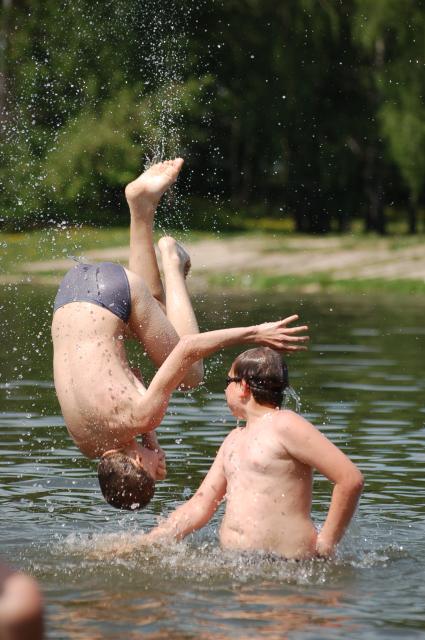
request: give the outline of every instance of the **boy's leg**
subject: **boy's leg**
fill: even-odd
[[[143,279],[131,271],[127,271],[130,287],[132,308],[129,323],[132,332],[143,346],[150,358],[157,367],[161,365],[179,341],[179,334],[156,300],[152,295]],[[176,289],[171,298],[172,313],[177,315],[179,308],[182,318],[177,327],[182,334],[197,331],[197,324],[190,306],[191,315],[185,316],[190,302],[185,285],[184,271],[186,262],[177,251],[178,244],[173,240],[167,238],[167,244],[175,243],[175,252],[171,260],[172,251],[171,247],[167,247],[169,262],[166,267],[167,281],[175,283]],[[187,387],[196,386],[202,379],[203,374],[202,361],[194,364],[182,383]],[[180,257],[181,262],[176,258]]]
[[[186,284],[186,277],[190,268],[190,257],[180,244],[176,242],[174,238],[167,236],[161,238],[158,244],[161,254],[165,282],[166,296],[166,313],[168,318],[180,336],[196,333],[199,333],[199,329]]]
[[[176,180],[183,164],[182,158],[155,164],[133,181],[127,185],[125,192],[131,215],[130,234],[130,250],[129,269],[144,279],[153,296],[163,305],[165,305],[165,296],[158,267],[153,240],[153,224],[155,212],[161,197],[164,193]]]
[[[186,286],[185,278],[190,264],[189,256],[175,240],[167,237],[160,240],[160,244],[167,290],[166,310],[167,316],[163,313],[165,298],[153,244],[153,218],[158,203],[162,195],[176,179],[183,163],[181,158],[154,165],[126,187],[126,195],[131,214],[130,245],[130,270],[128,274],[132,298],[132,310],[130,325],[133,332],[145,348],[149,356],[157,366],[161,365],[177,343],[180,336],[199,331]],[[184,382],[189,386],[197,385],[202,378],[202,364],[197,363]]]

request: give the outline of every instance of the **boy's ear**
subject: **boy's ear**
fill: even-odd
[[[241,381],[241,386],[242,394],[244,397],[248,396],[251,392],[251,391],[247,382],[243,379]]]

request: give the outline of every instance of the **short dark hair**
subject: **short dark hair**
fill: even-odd
[[[285,388],[289,386],[288,369],[286,364],[278,352],[268,347],[261,347],[248,350],[240,354],[233,363],[232,368],[234,376],[245,380],[248,385],[255,400],[260,404],[281,407]]]
[[[146,472],[143,468],[136,466],[131,458],[123,452],[117,451],[118,452],[109,453],[101,457],[98,467],[98,477],[101,490],[104,497],[107,502],[116,508],[121,509],[133,510],[145,507],[150,501],[154,495],[155,491],[155,482],[151,475]]]

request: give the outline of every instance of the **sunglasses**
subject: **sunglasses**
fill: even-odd
[[[241,382],[242,378],[240,377],[232,377],[228,376],[227,375],[226,380],[225,388],[227,388],[230,383],[235,382]]]

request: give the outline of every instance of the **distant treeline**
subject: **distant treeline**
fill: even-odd
[[[361,220],[365,230],[386,233],[388,222],[397,216],[411,234],[423,229],[418,212],[424,209],[425,160],[425,9],[422,0],[123,0],[2,0],[0,35],[0,113],[1,120],[0,217],[4,228],[45,225],[60,221],[123,222],[122,186],[142,169],[146,158],[184,155],[188,163],[183,188],[192,195],[193,212],[189,224],[194,228],[211,227],[207,202],[220,202],[213,221],[220,226],[254,226],[260,217],[276,224],[292,218],[297,231],[320,233],[348,230],[353,220]]]

